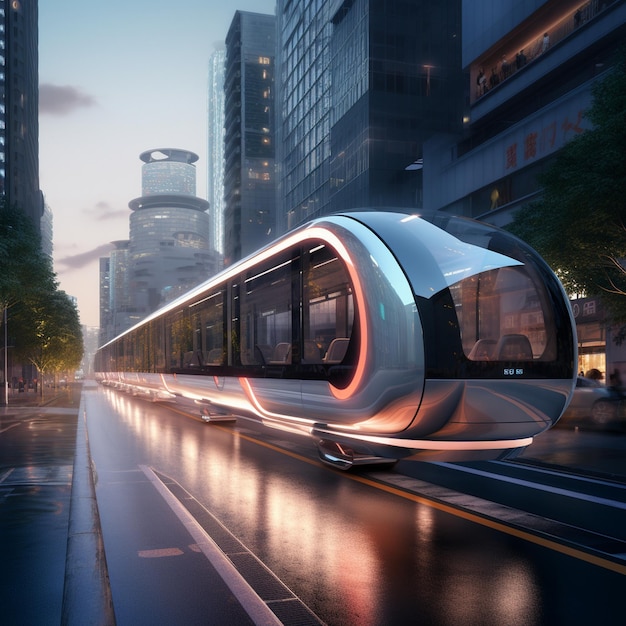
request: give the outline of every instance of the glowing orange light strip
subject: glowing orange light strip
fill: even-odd
[[[260,417],[271,419],[286,420],[292,422],[298,422],[309,425],[313,424],[313,420],[298,418],[293,416],[271,412],[264,408],[256,396],[256,395],[249,380],[244,377],[238,379],[246,397],[251,405]]]
[[[352,396],[362,383],[365,373],[369,345],[367,317],[364,294],[360,279],[351,257],[344,244],[339,237],[325,228],[318,226],[312,226],[285,239],[278,245],[269,249],[254,259],[255,264],[297,243],[301,243],[309,239],[318,239],[331,246],[338,254],[346,266],[353,286],[357,312],[360,326],[360,343],[359,356],[355,373],[349,385],[341,390],[329,384],[331,393],[336,399],[345,400]]]
[[[364,378],[365,374],[369,343],[368,327],[364,293],[358,273],[348,251],[343,243],[337,236],[322,229],[312,228],[306,233],[308,234],[319,229],[320,233],[319,238],[327,241],[337,252],[345,264],[353,286],[360,331],[360,337],[359,356],[355,373],[349,385],[341,390],[329,384],[332,395],[337,399],[345,400],[352,396],[360,386]]]

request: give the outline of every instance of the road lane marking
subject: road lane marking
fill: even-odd
[[[172,478],[151,470],[156,478],[161,484],[198,525],[201,531],[231,564],[242,581],[248,584],[259,600],[267,605],[280,623],[295,624],[302,626],[323,626],[323,622],[250,550],[211,512]],[[204,553],[202,544],[193,547]]]
[[[528,487],[538,491],[542,491],[581,500],[608,507],[626,510],[626,503],[599,497],[584,493],[553,486],[536,483],[523,479],[499,474],[461,465],[454,465],[450,463],[437,462],[436,465],[451,468],[457,471],[492,479],[519,486]]]
[[[22,422],[17,422],[1,430],[0,429],[0,434],[4,433],[5,432],[22,424]]]
[[[403,487],[396,487],[389,483],[389,477],[380,478],[375,480],[364,476],[342,471],[341,476],[353,481],[378,489],[410,501],[427,506],[452,515],[549,549],[626,576],[626,566],[611,560],[559,542],[531,531],[515,527],[493,518],[488,518],[476,513],[447,504],[410,491]],[[245,434],[221,427],[215,426],[243,438],[248,441],[262,446],[315,466],[323,466],[321,462],[257,439]]]
[[[246,612],[257,625],[280,626],[281,622],[271,610],[239,573],[228,558],[189,512],[162,482],[156,475],[152,469],[144,465],[139,465],[141,469],[183,524],[192,537],[201,551],[217,571]]]
[[[361,476],[349,476],[353,480],[382,490],[386,492],[430,507],[509,535],[591,564],[626,576],[626,565],[611,560],[562,543],[545,535],[513,526],[494,518],[485,517],[481,514],[465,509],[456,508],[443,502],[429,499],[424,496],[405,490],[401,487],[396,487],[386,482],[381,482]],[[532,514],[526,514],[535,517],[539,517]]]
[[[184,554],[184,552],[178,548],[165,548],[163,549],[142,550],[138,551],[138,556],[141,558],[159,558],[166,557],[179,556]]]
[[[0,484],[4,482],[8,477],[9,476],[14,472],[15,468],[9,468],[5,473],[0,476]]]

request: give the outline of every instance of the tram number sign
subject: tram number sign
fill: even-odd
[[[524,369],[522,368],[505,368],[503,371],[503,375],[506,376],[519,376],[524,374]]]

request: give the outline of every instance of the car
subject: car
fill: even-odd
[[[572,425],[600,428],[613,428],[617,426],[625,427],[626,423],[624,419],[624,412],[626,405],[624,395],[617,391],[606,387],[593,380],[578,375],[575,389],[570,403],[559,421],[559,425],[564,426]]]

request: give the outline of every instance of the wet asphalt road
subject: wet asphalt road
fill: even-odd
[[[32,392],[21,397],[9,396],[10,407],[0,407],[0,564],[0,623],[15,626],[20,625],[59,624],[62,606],[73,464],[75,455],[78,409],[81,389],[64,393],[46,409],[22,406],[28,401],[35,402]],[[54,408],[54,404],[66,405]]]
[[[195,575],[195,584],[161,588],[158,594],[148,591],[150,569],[176,567],[176,559],[189,559],[193,550],[189,543],[155,536],[149,526],[130,543],[125,540],[130,525],[148,505],[136,495],[130,495],[130,486],[151,498],[148,482],[139,469],[145,466],[178,485],[204,513],[216,519],[298,596],[323,622],[333,625],[423,624],[458,625],[587,623],[594,617],[604,624],[613,624],[621,603],[618,591],[624,582],[623,575],[511,533],[503,533],[466,516],[458,515],[382,487],[367,477],[334,471],[320,464],[311,442],[295,441],[284,433],[261,437],[242,423],[235,426],[207,425],[169,409],[104,389],[90,396],[87,406],[92,453],[98,470],[97,492],[118,623],[135,624],[142,606],[155,615],[165,611],[177,597],[185,610],[208,601],[205,574]],[[146,550],[181,553],[148,564],[137,555]],[[155,524],[160,506],[155,499],[146,518]],[[549,463],[553,461],[547,449],[532,453]],[[564,447],[567,434],[554,433]],[[613,445],[607,443],[599,461]]]
[[[623,577],[413,502],[403,500],[320,465],[306,446],[285,441],[259,443],[245,428],[207,426],[161,407],[89,385],[85,394],[90,441],[98,475],[97,493],[118,624],[251,624],[233,593],[147,477],[146,468],[175,483],[199,506],[230,530],[242,544],[265,563],[322,620],[329,624],[583,624],[591,617],[603,624],[621,623],[619,590]],[[58,396],[55,407],[0,409],[0,624],[60,624],[61,618],[72,473],[76,442],[79,390]],[[539,438],[522,456],[549,465],[565,465],[626,482],[626,437],[557,428]]]

